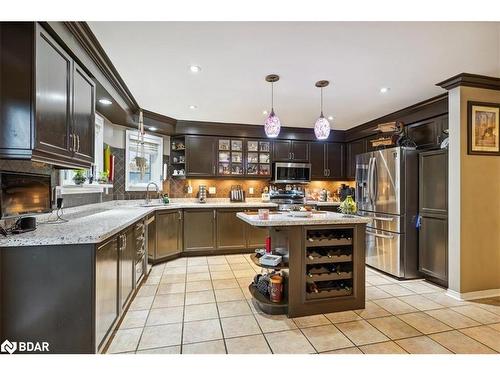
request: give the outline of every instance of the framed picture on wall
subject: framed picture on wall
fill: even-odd
[[[491,103],[473,102],[468,101],[468,154],[473,155],[500,155],[500,104]]]

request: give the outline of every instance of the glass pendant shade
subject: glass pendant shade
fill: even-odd
[[[322,140],[327,139],[330,133],[330,124],[328,120],[321,114],[321,116],[317,119],[315,123],[314,128],[315,135],[318,140]]]
[[[273,110],[271,112],[266,119],[264,125],[265,132],[267,137],[271,138],[275,138],[279,135],[281,126],[280,119],[275,114]]]

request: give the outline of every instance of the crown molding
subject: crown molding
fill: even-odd
[[[133,112],[138,112],[140,107],[132,94],[116,69],[98,40],[86,22],[63,22],[63,23],[73,36],[87,53],[92,60],[97,66],[101,72],[126,103]]]
[[[461,86],[473,87],[487,89],[496,90],[500,90],[500,78],[496,77],[487,76],[468,73],[461,73],[454,76],[436,84],[436,85],[445,89],[450,90],[456,87]]]

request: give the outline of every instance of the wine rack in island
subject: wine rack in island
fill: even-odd
[[[365,308],[365,236],[364,225],[343,226],[339,225],[330,225],[328,226],[303,226],[299,239],[298,232],[290,251],[290,268],[288,316],[293,317]]]

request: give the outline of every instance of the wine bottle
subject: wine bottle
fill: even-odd
[[[309,293],[319,293],[319,289],[318,288],[314,282],[308,282],[306,286],[306,291]]]

